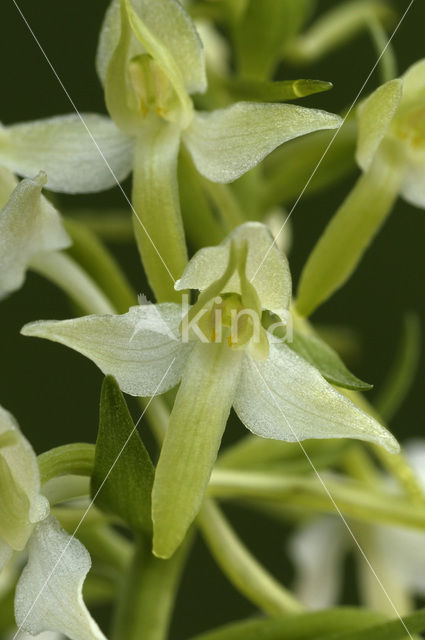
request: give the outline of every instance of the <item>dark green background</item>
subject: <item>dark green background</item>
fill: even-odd
[[[51,285],[31,274],[24,288],[0,305],[0,404],[12,412],[38,451],[71,441],[94,441],[97,427],[98,399],[102,375],[88,360],[56,344],[20,337],[19,330],[24,323],[36,319],[70,317],[70,309],[64,297]],[[425,213],[399,201],[387,224],[347,286],[316,314],[321,322],[347,325],[359,332],[362,340],[362,355],[355,372],[379,389],[392,362],[405,312],[410,309],[425,317],[423,286],[425,271],[424,247]],[[20,0],[20,7],[80,111],[104,112],[103,95],[94,70],[94,59],[97,36],[107,0],[74,0],[70,2],[47,0]],[[1,0],[0,38],[1,120],[6,123],[39,118],[72,111],[69,102],[11,0]],[[222,578],[199,542],[185,579],[182,595],[179,599],[172,637],[177,640],[197,631],[249,613],[253,609]],[[311,98],[308,103],[337,112],[351,103],[374,63],[376,55],[367,36],[361,36],[314,66],[302,71],[281,69],[289,77],[306,75],[332,81],[336,87],[331,93]],[[354,175],[339,186],[315,198],[301,201],[293,216],[294,242],[290,260],[295,282],[305,260],[319,233],[355,180]],[[233,512],[236,524],[251,547],[278,576],[288,576],[290,571],[283,554],[284,534],[274,523],[241,511]],[[425,54],[424,30],[425,2],[417,0],[393,41],[401,71]],[[424,383],[422,359],[420,372],[408,398],[391,427],[400,440],[425,432],[423,405]],[[136,251],[132,246],[113,246],[137,291],[145,291],[145,282]],[[78,197],[74,202],[89,206],[124,206],[121,193],[114,189],[97,197]],[[338,4],[331,1],[319,0],[318,6],[324,9]],[[401,14],[409,2],[401,0],[394,3]],[[372,89],[379,81],[376,72],[367,88]]]

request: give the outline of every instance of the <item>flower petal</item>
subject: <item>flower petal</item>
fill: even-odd
[[[424,95],[425,91],[425,59],[421,59],[409,67],[402,77],[403,83],[403,102],[417,99]]]
[[[110,188],[127,177],[131,170],[132,158],[132,142],[130,138],[118,130],[113,122],[107,117],[95,114],[80,114],[86,127],[76,113],[52,118],[2,127],[0,131],[0,163],[15,173],[26,177],[35,175],[38,171],[43,170],[48,174],[48,188],[54,191],[69,193],[78,193],[95,192]]]
[[[381,86],[368,97],[358,108],[358,139],[356,157],[358,164],[363,170],[367,170],[370,166],[377,150],[383,139],[398,108],[402,99],[403,83],[402,79],[394,79]]]
[[[425,491],[425,440],[423,439],[415,438],[403,443],[403,450],[407,457],[409,463],[414,470],[422,486]]]
[[[193,23],[186,11],[177,0],[127,0],[128,16],[134,32],[147,51],[163,69],[179,94],[181,89],[185,89],[188,93],[203,92],[206,88],[206,76],[204,51],[201,41]]]
[[[124,392],[136,396],[149,396],[165,392],[177,384],[180,379],[191,345],[181,343],[178,327],[181,320],[181,309],[175,304],[132,306],[127,314],[99,316],[93,315],[65,321],[41,321],[28,324],[22,329],[23,335],[41,337],[64,344],[91,359],[104,373],[113,375]],[[167,377],[163,378],[169,367]]]
[[[0,167],[0,208],[3,208],[7,203],[13,191],[18,183],[16,176],[7,169],[3,167]]]
[[[404,175],[403,182],[401,188],[401,195],[405,200],[414,206],[425,208],[425,156],[424,152],[408,147],[406,151],[407,166]]]
[[[346,544],[344,525],[337,517],[322,517],[296,531],[289,543],[288,553],[295,565],[296,575],[295,593],[298,599],[309,609],[322,609],[329,608],[338,604],[342,583],[342,570],[343,556]]]
[[[42,188],[46,181],[46,174],[40,173],[36,178],[22,180],[15,189],[6,205],[0,213],[0,298],[6,294],[19,288],[24,282],[26,270],[32,258],[38,254],[47,251],[65,248],[71,244],[69,237],[63,226],[61,219],[57,211],[41,193]]]
[[[37,525],[29,543],[29,559],[17,585],[15,600],[15,614],[17,625],[33,635],[46,631],[58,631],[72,640],[104,640],[104,636],[86,608],[82,596],[82,589],[85,578],[91,566],[91,560],[88,552],[82,544],[63,530],[52,516]]]
[[[400,527],[382,527],[373,527],[375,553],[379,553],[380,559],[379,565],[385,566],[392,577],[390,584],[396,584],[412,594],[423,597],[425,593],[425,535],[419,532]]]
[[[113,54],[119,43],[121,32],[120,0],[112,0],[106,11],[100,31],[95,63],[96,63],[96,71],[103,86],[105,85],[108,68]]]
[[[229,261],[230,247],[231,240],[248,243],[248,249],[246,269],[247,278],[252,281],[262,304],[263,308],[278,313],[288,308],[291,297],[291,277],[287,260],[284,254],[279,251],[273,242],[273,238],[269,230],[264,224],[253,222],[248,222],[235,229],[219,246],[203,248],[194,255],[187,266],[181,278],[174,287],[179,290],[190,289],[204,290],[223,275]],[[223,291],[240,293],[240,286],[239,277],[236,272],[230,279]]]
[[[154,532],[154,554],[163,558],[170,557],[182,541],[189,527],[199,510],[219,448],[222,436],[232,404],[236,387],[239,377],[242,354],[229,348],[226,344],[205,344],[197,343],[189,357],[171,415],[156,471],[152,496]]]
[[[197,113],[184,135],[184,141],[188,148],[199,172],[212,181],[222,183],[232,182],[257,164],[274,149],[286,141],[317,130],[338,128],[342,121],[339,116],[323,111],[285,104],[270,104],[239,102],[227,108],[205,113]]]
[[[12,557],[13,553],[13,548],[0,538],[0,575],[3,570],[9,562]],[[0,598],[2,595],[2,579],[0,579]]]
[[[250,358],[245,359],[240,382],[236,395],[234,407],[242,422],[254,433],[260,436],[290,442],[313,438],[351,438],[374,442],[386,448],[391,452],[398,452],[399,445],[393,436],[373,418],[362,411],[325,381],[318,371],[283,343],[271,343],[269,357],[264,362],[257,362]]]
[[[33,529],[33,525],[47,516],[49,511],[49,504],[45,497],[40,494],[40,478],[36,455],[31,446],[21,432],[13,416],[0,406],[0,436],[10,435],[10,443],[0,447],[0,534],[2,541],[14,549],[19,550],[24,548]]]

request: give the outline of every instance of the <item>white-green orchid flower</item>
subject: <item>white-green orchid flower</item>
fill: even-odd
[[[178,299],[172,280],[179,277],[188,262],[179,205],[176,166],[181,141],[188,150],[198,171],[212,182],[226,183],[233,181],[257,164],[277,146],[295,137],[320,129],[337,128],[341,122],[340,117],[322,111],[284,104],[236,103],[227,108],[206,113],[194,111],[191,94],[204,92],[207,86],[203,45],[191,19],[177,0],[113,0],[107,12],[101,34],[97,58],[97,70],[104,86],[108,111],[118,127],[133,138],[133,203],[139,219],[135,221],[136,235],[150,283],[159,301]]]
[[[47,631],[58,632],[73,640],[105,640],[103,635],[85,607],[82,597],[82,585],[91,565],[90,556],[81,543],[67,534],[50,514],[49,502],[41,493],[40,478],[36,455],[11,414],[0,406],[0,571],[7,565],[14,551],[27,550],[28,562],[17,583],[15,599],[15,614],[17,627],[34,635]]]
[[[28,270],[36,271],[56,284],[64,291],[83,309],[95,310],[99,313],[109,313],[115,311],[103,293],[86,273],[71,257],[60,251],[70,246],[71,241],[59,213],[41,192],[47,181],[47,175],[41,171],[33,178],[28,178],[18,182],[15,176],[6,169],[0,169],[0,255],[0,300],[23,285]]]
[[[309,258],[301,276],[297,302],[297,308],[302,315],[308,315],[345,282],[358,263],[367,247],[390,212],[399,195],[415,206],[425,209],[425,59],[411,66],[401,78],[392,80],[380,87],[361,104],[358,110],[358,140],[356,157],[363,174],[325,230]]]
[[[391,599],[391,603],[363,558],[359,558],[358,575],[360,594],[364,605],[393,615],[395,607],[402,616],[413,609],[413,596],[425,597],[425,535],[419,532],[400,527],[377,525],[358,525],[354,530],[369,560]],[[344,557],[353,546],[353,540],[344,524],[338,516],[327,516],[318,519],[302,527],[291,540],[289,551],[296,568],[296,592],[300,600],[311,609],[329,608],[339,603],[342,588]],[[411,465],[425,489],[425,443],[421,441],[411,441],[404,449]]]
[[[19,183],[11,173],[8,177],[12,188],[11,193],[7,194],[5,204],[0,213],[0,298],[21,287],[24,281],[28,267],[46,254],[70,246],[71,242],[57,211],[41,193],[43,187],[48,179],[41,171],[35,178],[23,180]]]
[[[199,510],[232,405],[245,426],[259,436],[289,441],[310,438],[356,438],[377,442],[391,451],[398,451],[397,441],[384,428],[326,382],[319,372],[272,334],[273,326],[267,332],[261,324],[262,312],[267,310],[282,318],[287,317],[291,294],[291,279],[286,257],[271,242],[271,236],[264,224],[248,223],[238,228],[219,246],[202,249],[193,257],[176,286],[178,290],[197,289],[201,292],[195,305],[182,310],[175,304],[145,305],[131,308],[128,313],[118,316],[92,316],[68,321],[40,321],[24,326],[23,335],[42,337],[65,344],[92,359],[104,373],[114,375],[123,391],[133,395],[148,396],[167,391],[181,381],[157,468],[153,492],[154,553],[161,557],[169,557],[182,540],[187,529]]]

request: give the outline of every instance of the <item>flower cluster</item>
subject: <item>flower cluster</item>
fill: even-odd
[[[410,204],[425,208],[425,60],[421,60],[395,79],[390,47],[383,59],[384,82],[357,106],[355,119],[289,102],[330,89],[332,84],[317,80],[273,80],[282,58],[297,66],[316,59],[366,27],[379,45],[394,15],[384,2],[350,1],[303,29],[314,8],[309,0],[181,1],[177,0],[111,0],[100,33],[95,63],[109,115],[78,113],[0,127],[0,300],[23,287],[28,269],[52,281],[70,298],[76,318],[28,322],[20,333],[64,344],[94,362],[104,375],[97,445],[76,443],[52,449],[37,457],[12,415],[0,406],[0,606],[8,607],[0,631],[74,640],[101,640],[106,638],[86,605],[114,603],[113,638],[165,640],[176,583],[189,550],[192,529],[199,527],[217,563],[240,591],[267,614],[293,613],[314,634],[304,608],[326,608],[338,602],[343,555],[354,539],[359,549],[384,571],[378,586],[364,569],[361,574],[365,604],[385,612],[410,613],[413,593],[423,594],[422,559],[412,561],[413,552],[423,547],[423,512],[423,485],[415,476],[416,458],[405,457],[384,419],[360,394],[372,387],[349,371],[338,352],[335,330],[328,343],[307,317],[347,281],[400,195]],[[343,166],[355,158],[362,174],[317,241],[304,267],[295,299],[286,249],[290,243],[283,193],[291,181],[296,186],[326,139],[329,152],[341,129]],[[98,213],[95,234],[81,215],[79,221],[59,212],[60,194],[94,194],[118,185],[129,209],[124,224],[137,245],[154,303],[138,298],[100,238],[108,221]],[[215,499],[231,498],[290,523],[295,533],[287,548],[298,572],[294,593],[289,592],[250,554],[217,506]],[[155,465],[136,428],[146,416],[157,440],[158,454]],[[220,445],[228,422],[237,421],[251,432],[223,451]],[[250,636],[242,627],[216,638],[268,637],[266,618]],[[138,398],[144,413],[134,425],[122,393]],[[320,189],[339,179],[344,170],[325,163]],[[338,629],[331,614],[323,622],[330,637]],[[132,174],[131,194],[120,184]],[[397,562],[387,563],[395,548],[400,550]],[[398,587],[387,597],[385,580]]]

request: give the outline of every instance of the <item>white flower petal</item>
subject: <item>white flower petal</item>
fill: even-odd
[[[121,181],[127,177],[131,170],[132,160],[132,140],[119,130],[109,118],[99,114],[81,114],[87,129],[76,114],[72,114],[8,126],[0,129],[0,163],[15,173],[26,177],[35,175],[41,169],[48,174],[48,188],[54,191],[74,193],[96,192],[116,186],[116,180]],[[93,135],[95,143],[87,130]]]
[[[270,104],[239,102],[227,108],[205,113],[196,113],[193,122],[184,134],[184,141],[190,152],[199,172],[214,182],[225,183],[233,181],[253,167],[278,146],[289,140],[316,130],[338,128],[342,121],[339,116],[323,111],[286,104]]]
[[[189,93],[202,92],[206,89],[205,59],[203,47],[194,25],[186,11],[177,0],[128,0],[129,8],[129,18],[134,32],[147,51],[162,68],[179,94],[179,85]]]
[[[33,634],[19,632],[19,640],[66,640],[62,634],[55,632],[46,631],[36,636],[31,635]],[[7,640],[14,640],[16,632],[9,635]]]
[[[46,176],[41,173],[36,178],[22,180],[15,189],[6,205],[0,213],[0,298],[6,294],[19,288],[24,282],[26,270],[32,257],[42,252],[64,248],[72,244],[64,228],[60,216],[56,210],[41,193],[42,188],[46,181]]]
[[[187,357],[192,345],[181,343],[178,327],[181,320],[181,311],[178,305],[170,304],[133,306],[127,314],[99,316],[93,315],[65,321],[41,321],[28,324],[22,330],[23,335],[41,337],[64,344],[91,359],[104,373],[113,375],[124,392],[137,396],[149,396],[167,391],[179,382]],[[168,375],[163,377],[169,367]]]
[[[356,157],[358,164],[363,170],[367,170],[370,166],[377,150],[383,139],[400,104],[402,98],[403,82],[401,79],[394,79],[381,86],[368,97],[358,108],[358,137]]]
[[[392,581],[412,594],[425,597],[425,535],[419,532],[400,527],[381,527],[373,527],[375,553],[379,554],[379,564],[387,567],[387,571],[392,574]]]
[[[0,208],[3,208],[7,203],[13,191],[17,185],[18,181],[15,175],[7,169],[0,166]]]
[[[412,149],[409,145],[406,149],[407,164],[403,179],[401,190],[401,194],[405,200],[414,206],[425,208],[425,153],[418,150]]]
[[[204,47],[207,66],[215,73],[225,75],[229,73],[230,69],[231,49],[226,39],[210,21],[201,18],[195,21],[195,25]]]
[[[403,83],[403,103],[409,101],[409,102],[425,96],[425,59],[421,59],[411,66],[407,70],[402,77]]]
[[[36,526],[29,543],[29,559],[17,585],[15,600],[15,614],[17,625],[33,635],[46,631],[56,631],[62,633],[72,640],[104,640],[104,636],[86,608],[82,596],[82,589],[85,578],[91,566],[91,560],[88,552],[82,544],[63,530],[52,516]]]
[[[261,223],[249,222],[238,227],[219,246],[203,248],[194,255],[187,266],[181,279],[175,285],[176,290],[193,289],[204,290],[222,276],[228,264],[231,240],[247,241],[248,247],[246,270],[247,278],[252,281],[260,299],[263,308],[278,313],[288,308],[291,297],[291,276],[287,260],[284,254],[279,251],[275,245],[269,229]],[[233,292],[240,293],[240,286],[239,277],[235,272],[222,292]]]
[[[102,85],[105,85],[108,68],[111,58],[119,42],[121,30],[120,0],[112,0],[106,11],[100,31],[98,45],[96,55],[96,70]]]
[[[409,440],[403,443],[403,450],[410,464],[416,473],[425,491],[425,440],[417,438]]]
[[[342,584],[342,565],[346,542],[346,537],[343,523],[337,517],[323,517],[306,525],[297,531],[290,541],[288,550],[289,556],[295,564],[296,574],[295,595],[309,609],[322,609],[329,608],[338,604]]]
[[[386,448],[391,452],[398,452],[399,445],[392,435],[374,419],[356,407],[353,403],[327,383],[317,370],[283,343],[271,343],[269,357],[264,362],[257,362],[246,356],[240,382],[236,395],[234,407],[242,422],[254,433],[260,436],[289,442],[313,438],[351,438],[374,442]]]
[[[16,550],[23,549],[33,529],[33,524],[38,522],[47,516],[49,511],[49,504],[45,497],[40,494],[40,478],[36,456],[30,444],[22,434],[13,416],[0,406],[0,436],[7,434],[13,437],[12,442],[0,448],[0,535],[3,541]]]

